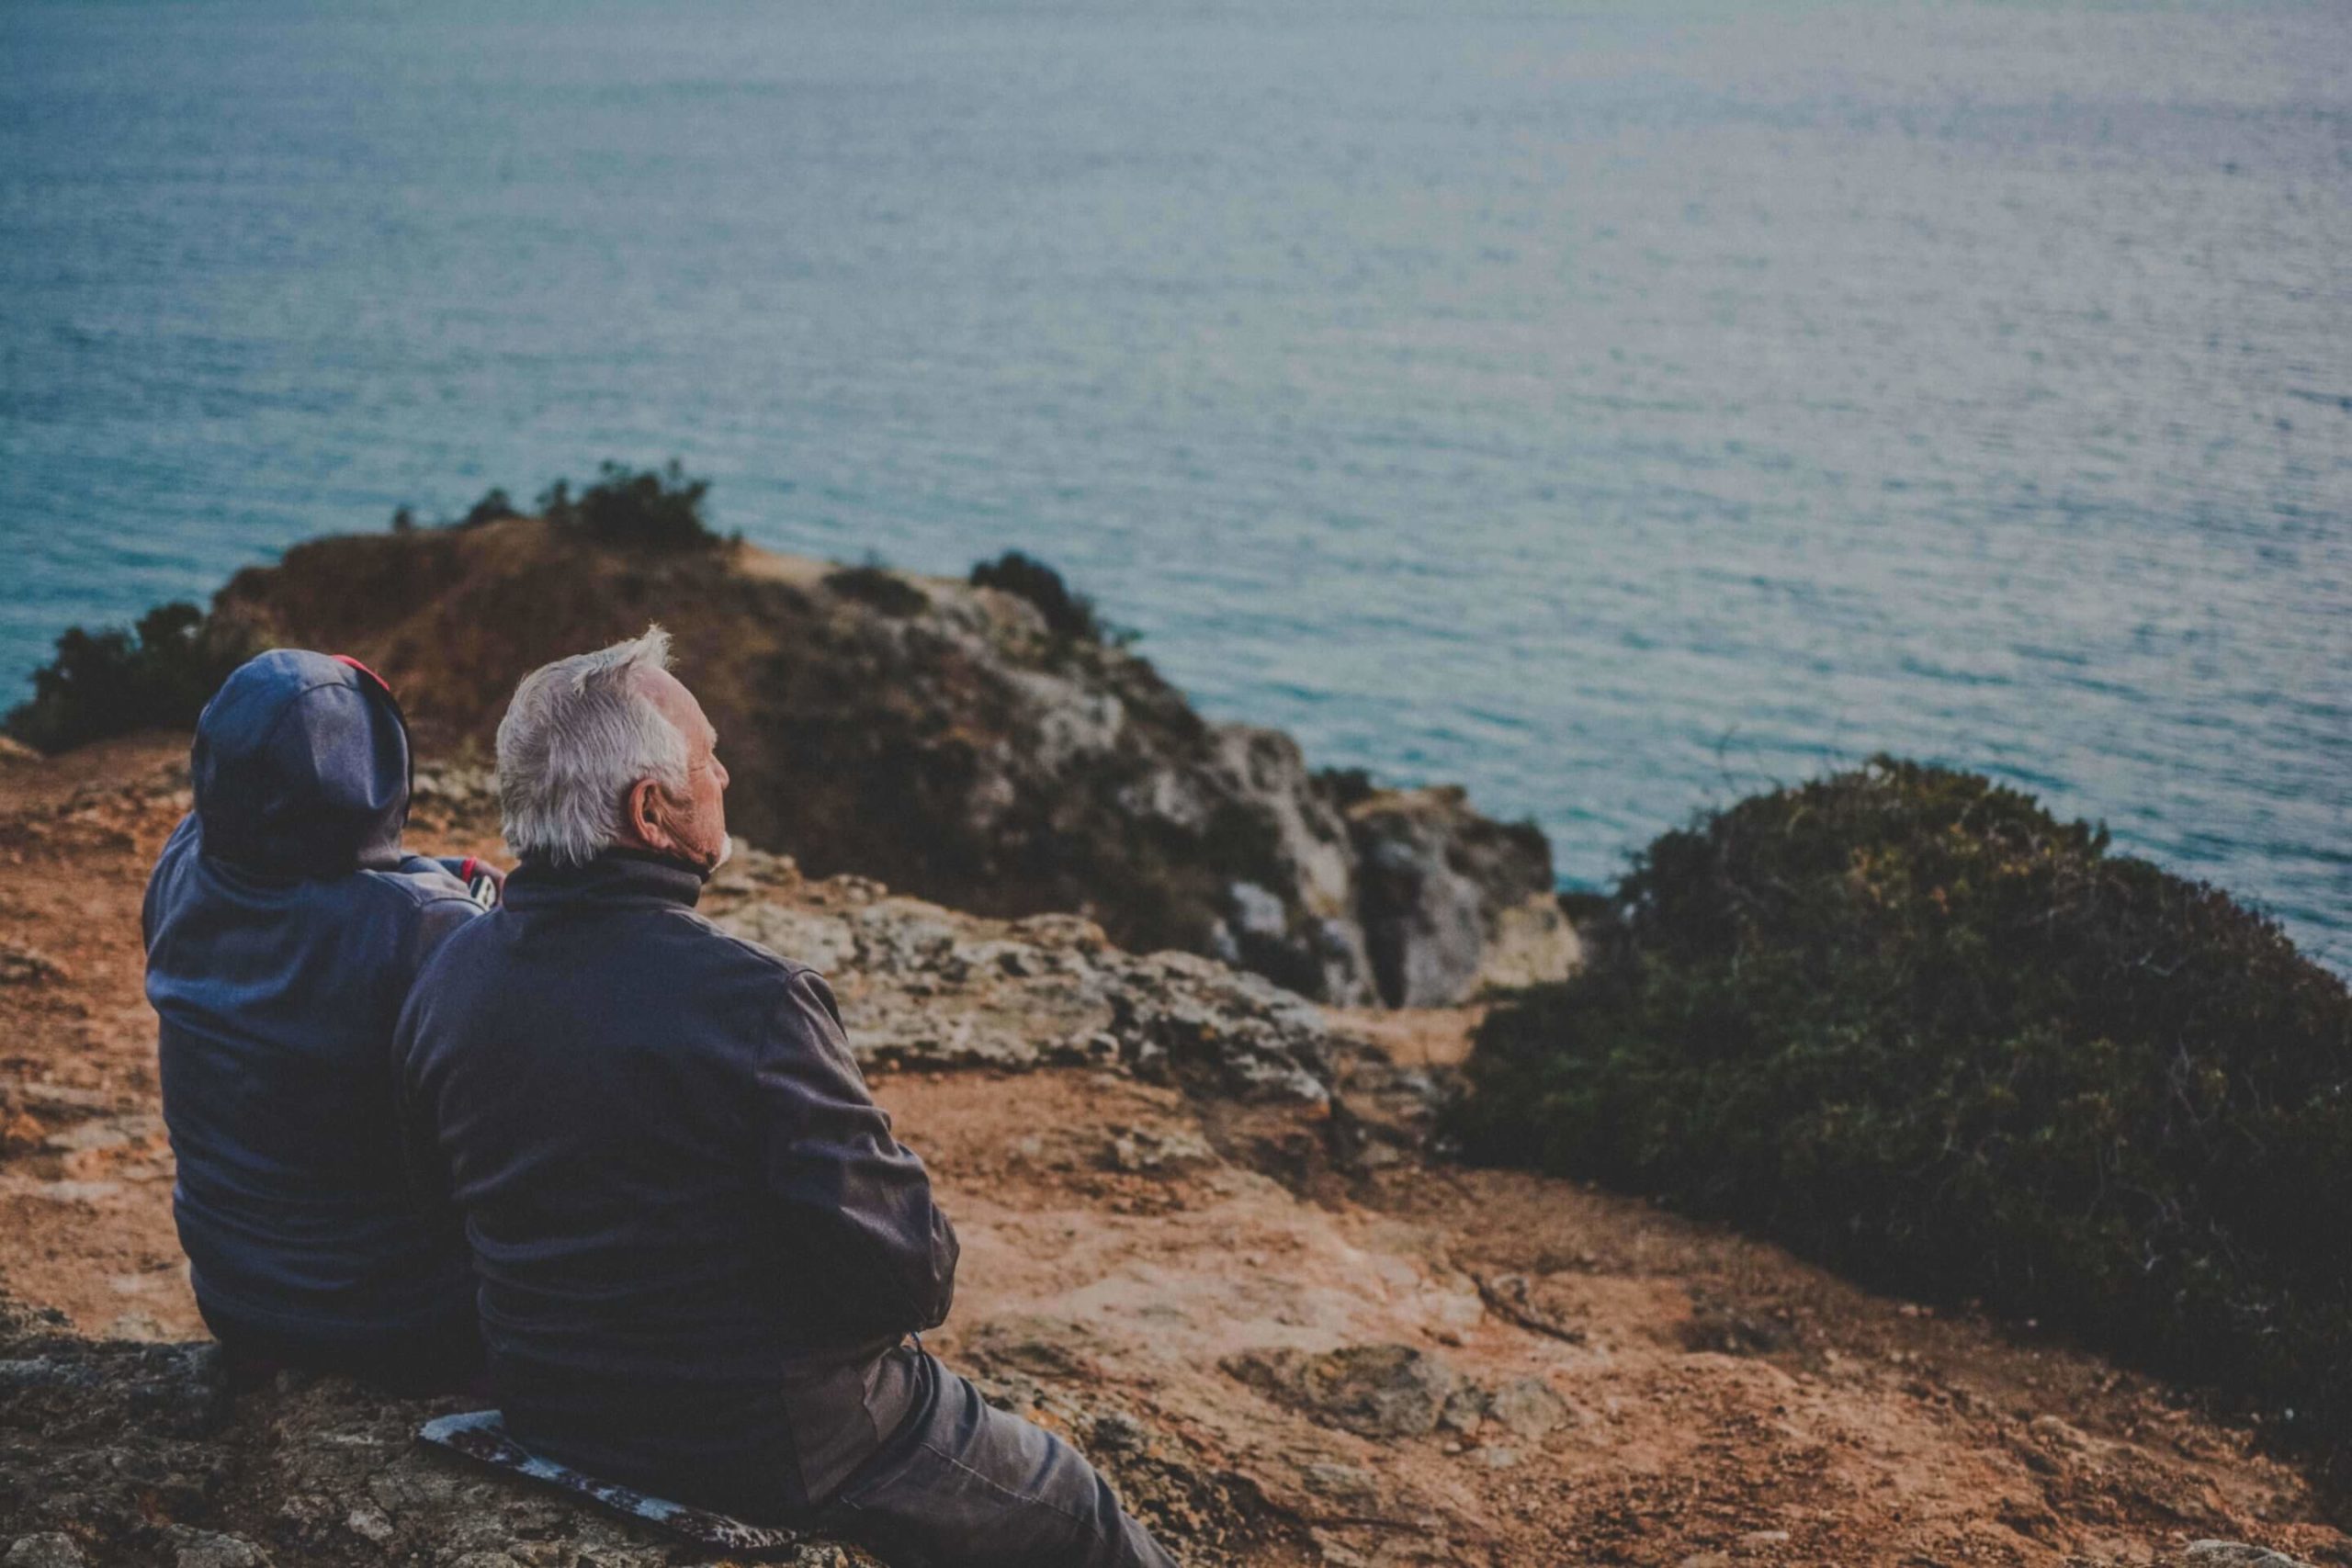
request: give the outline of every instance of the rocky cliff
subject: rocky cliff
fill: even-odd
[[[605,543],[535,518],[505,517],[474,527],[328,538],[298,547],[277,566],[242,572],[219,596],[214,617],[265,639],[355,653],[391,680],[430,745],[483,755],[514,682],[537,663],[629,635],[658,619],[674,633],[680,669],[722,730],[733,821],[743,839],[788,851],[814,874],[854,873],[980,914],[1080,913],[1132,950],[1182,949],[1238,963],[1306,996],[1340,1003],[1449,1004],[1493,979],[1558,976],[1575,963],[1575,936],[1553,899],[1550,852],[1540,831],[1483,818],[1457,791],[1377,792],[1311,773],[1293,740],[1277,731],[1206,721],[1140,657],[1112,640],[1057,624],[1032,599],[1002,589],[776,556],[738,544],[660,551]]]

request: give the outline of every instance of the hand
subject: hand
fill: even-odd
[[[457,870],[474,901],[485,910],[496,908],[502,901],[505,874],[489,863],[468,856]]]

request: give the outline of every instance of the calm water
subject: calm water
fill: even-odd
[[[1319,761],[1468,783],[1488,808],[1539,818],[1577,882],[1703,804],[1884,748],[1987,769],[2111,825],[2125,844],[2266,902],[2340,967],[2352,949],[2352,6],[2241,0],[2211,5],[1604,2],[1497,11],[1461,2],[1035,8],[745,4],[53,6],[0,7],[0,680],[16,686],[66,622],[122,618],[317,532],[380,526],[396,502],[453,513],[494,481],[524,493],[610,457],[683,459],[715,479],[718,522],[779,547],[948,570],[1014,544],[1063,564],[1211,713],[1288,727]]]

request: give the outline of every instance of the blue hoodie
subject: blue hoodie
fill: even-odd
[[[159,1016],[164,1110],[178,1167],[174,1212],[201,1309],[225,1339],[241,1327],[339,1355],[460,1327],[475,1310],[463,1235],[417,1201],[406,1180],[392,1112],[391,1032],[417,972],[442,938],[480,911],[461,880],[438,862],[401,853],[412,765],[404,722],[389,691],[369,671],[319,653],[277,649],[242,665],[202,713],[191,757],[194,809],[167,841],[146,891],[147,995]]]

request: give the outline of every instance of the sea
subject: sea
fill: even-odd
[[[2352,971],[2352,6],[2340,0],[1236,0],[1232,3],[723,0],[10,2],[0,7],[0,693],[17,694],[64,626],[121,622],[313,536],[458,513],[484,491],[674,458],[710,480],[713,521],[768,547],[948,573],[1014,547],[1055,563],[1211,716],[1285,728],[1316,761],[1399,782],[1462,781],[1487,811],[1542,823],[1567,886],[1606,886],[1645,841],[1707,807],[1888,751],[1985,771],[2273,912],[2309,953]]]

